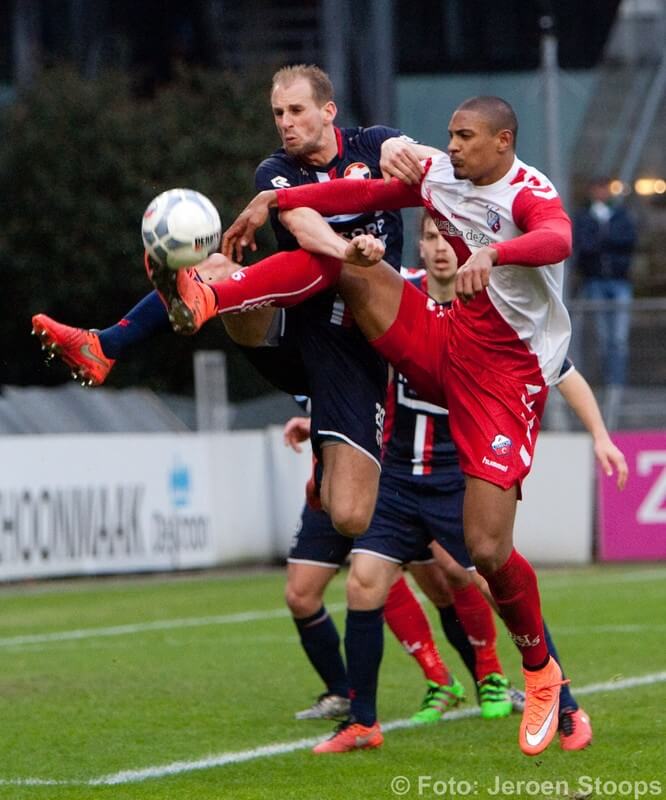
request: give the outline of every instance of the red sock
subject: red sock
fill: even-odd
[[[498,570],[490,575],[484,575],[511,637],[521,653],[524,667],[538,667],[547,661],[548,655],[545,639],[536,574],[528,561],[513,549],[506,563]]]
[[[239,312],[270,306],[287,307],[300,303],[312,296],[336,284],[341,270],[341,262],[331,257],[313,254],[300,249],[294,251],[280,252],[258,262],[252,266],[241,268],[224,280],[210,285],[217,297],[218,313]]]
[[[386,623],[408,653],[416,659],[420,666],[426,679],[441,685],[450,683],[450,675],[442,660],[432,636],[430,625],[421,605],[403,577],[392,585],[384,607],[384,615]]]
[[[475,655],[475,675],[477,682],[493,672],[502,674],[503,671],[496,652],[496,631],[492,610],[479,588],[474,582],[463,589],[454,590],[454,604],[456,612],[470,643],[474,649]]]

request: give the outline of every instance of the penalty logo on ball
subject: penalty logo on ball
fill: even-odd
[[[166,191],[154,198],[144,213],[142,223],[142,238],[145,249],[153,259],[162,265],[174,269],[192,266],[202,261],[209,255],[218,250],[221,236],[221,221],[216,208],[206,196],[194,190],[177,188]]]

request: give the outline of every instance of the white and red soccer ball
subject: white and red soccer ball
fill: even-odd
[[[208,198],[195,190],[180,188],[165,191],[154,198],[148,206],[143,216],[141,231],[144,246],[150,257],[162,265],[174,269],[192,266],[202,261],[209,255],[218,250],[221,236],[221,220],[216,208]]]

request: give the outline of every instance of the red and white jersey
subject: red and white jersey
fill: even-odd
[[[489,288],[464,305],[456,301],[451,309],[463,331],[501,359],[519,356],[525,347],[536,357],[545,382],[548,386],[556,381],[568,349],[571,330],[570,318],[562,300],[563,262],[539,266],[518,266],[510,264],[511,240],[539,227],[544,220],[568,224],[557,193],[547,176],[516,158],[509,172],[494,184],[481,186],[456,178],[448,154],[444,153],[428,160],[421,186],[422,198],[440,232],[455,249],[460,264],[481,247],[506,243],[497,247],[500,255],[498,265],[491,270]],[[542,263],[543,253],[536,238],[534,264]]]

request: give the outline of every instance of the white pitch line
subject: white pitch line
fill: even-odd
[[[153,631],[221,625],[290,617],[291,615],[287,608],[250,611],[231,614],[155,621],[107,627],[77,629],[38,634],[26,634],[0,638],[0,648],[8,648],[26,645],[86,639],[88,638],[121,636]],[[631,582],[643,580],[659,580],[666,579],[666,570],[656,568],[618,574],[601,574],[586,577],[587,582]],[[598,632],[631,633],[655,629],[661,625],[627,625],[586,627],[585,632]],[[562,585],[561,576],[546,573],[542,582],[546,588]],[[579,631],[578,626],[554,626],[553,630],[569,633]],[[345,602],[326,604],[329,611],[337,612],[345,609]],[[419,593],[422,600],[428,599]]]
[[[259,621],[291,617],[289,610],[285,608],[272,610],[239,612],[234,614],[199,617],[171,619],[106,627],[67,630],[38,634],[26,634],[0,638],[0,648],[8,649],[34,645],[99,638],[104,638],[131,635],[154,631],[163,631]],[[628,623],[608,625],[552,625],[550,629],[557,633],[568,635],[598,633],[613,633],[628,634],[666,630],[666,624],[652,624]],[[335,612],[346,609],[345,603],[333,603],[327,605],[328,611]],[[419,593],[420,599],[426,602],[427,598]]]
[[[323,739],[319,736],[267,745],[247,750],[223,753],[189,761],[176,761],[168,764],[146,767],[141,769],[125,770],[86,780],[69,780],[46,779],[34,777],[26,778],[0,779],[0,786],[103,786],[133,784],[151,779],[167,777],[286,754],[311,748]],[[656,673],[608,681],[575,688],[576,695],[585,695],[622,690],[666,682],[666,671]],[[480,715],[479,708],[475,706],[468,709],[449,712],[443,719],[443,724]],[[400,719],[381,724],[384,731],[418,727],[409,719]]]
[[[85,639],[89,638],[121,636],[153,631],[231,624],[291,617],[291,613],[286,607],[271,610],[238,612],[234,614],[164,620],[107,627],[77,629],[38,634],[26,634],[0,638],[0,648],[7,648],[24,645]],[[343,603],[326,605],[330,611],[339,611],[346,607]]]

